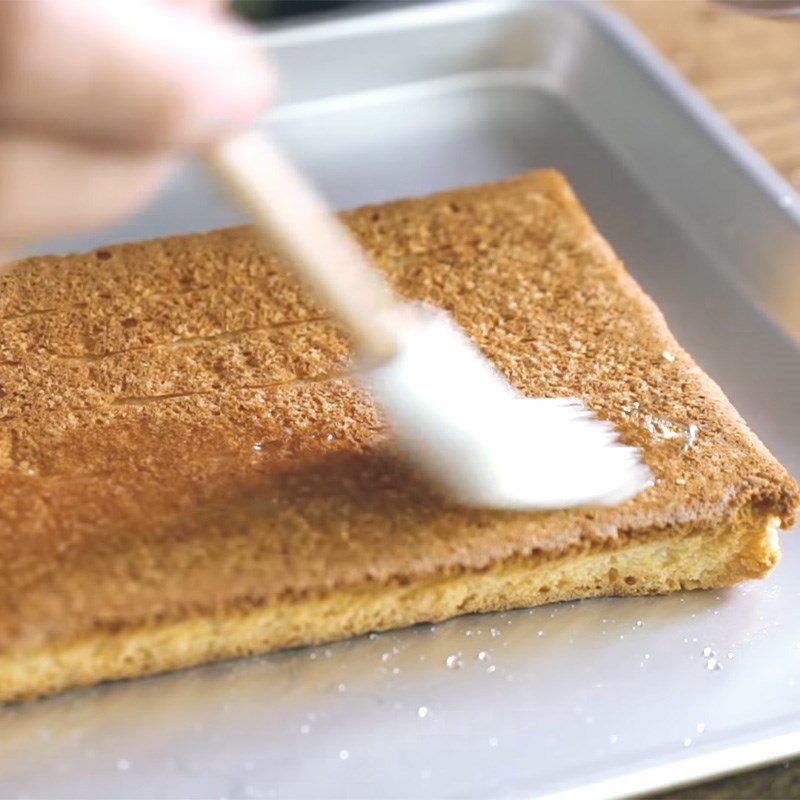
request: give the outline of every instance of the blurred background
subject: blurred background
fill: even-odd
[[[233,4],[234,9],[242,16],[254,21],[260,21],[284,18],[312,13],[329,12],[344,8],[367,4],[376,5],[379,0],[235,0]]]

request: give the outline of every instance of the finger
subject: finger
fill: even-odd
[[[140,207],[162,182],[169,168],[169,159],[138,152],[99,148],[66,141],[19,135],[6,135],[0,136],[0,253],[12,248],[19,242],[101,226]]]
[[[212,14],[195,3],[190,7],[144,0],[5,0],[0,3],[0,121],[51,135],[63,135],[104,143],[151,147],[184,147],[208,143],[247,123],[260,111],[272,91],[270,76],[251,36],[224,14]]]

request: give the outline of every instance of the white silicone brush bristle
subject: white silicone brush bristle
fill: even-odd
[[[509,509],[551,509],[587,505],[614,505],[629,499],[646,486],[651,476],[637,449],[620,444],[611,425],[598,419],[577,400],[525,398],[517,394],[445,313],[421,311],[419,322],[408,326],[400,336],[398,353],[393,359],[363,373],[361,377],[392,423],[399,445],[436,481],[458,500],[469,505]]]

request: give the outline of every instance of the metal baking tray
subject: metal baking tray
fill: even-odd
[[[721,591],[627,600],[603,599],[480,616],[88,690],[0,711],[0,796],[38,798],[193,798],[624,797],[772,761],[800,752],[800,541],[786,533],[783,561],[768,580]],[[281,69],[284,95],[267,122],[340,208],[497,178],[549,165],[565,171],[599,226],[664,312],[676,335],[725,390],[764,441],[795,475],[800,474],[800,348],[800,224],[793,190],[750,150],[626,23],[605,8],[577,2],[495,1],[416,6],[278,30],[262,39]],[[105,242],[201,229],[237,220],[197,171],[186,165],[156,202],[134,220],[99,234],[44,244],[43,250],[86,248]]]

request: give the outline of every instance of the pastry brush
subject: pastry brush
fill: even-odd
[[[445,312],[420,304],[400,302],[364,252],[275,143],[255,132],[246,132],[204,152],[206,164],[285,259],[285,263],[336,317],[352,339],[358,381],[371,393],[391,424],[399,445],[417,466],[455,499],[467,505],[509,509],[544,509],[615,504],[634,496],[649,480],[649,470],[642,464],[638,450],[620,443],[611,425],[600,420],[578,400],[521,397]]]

